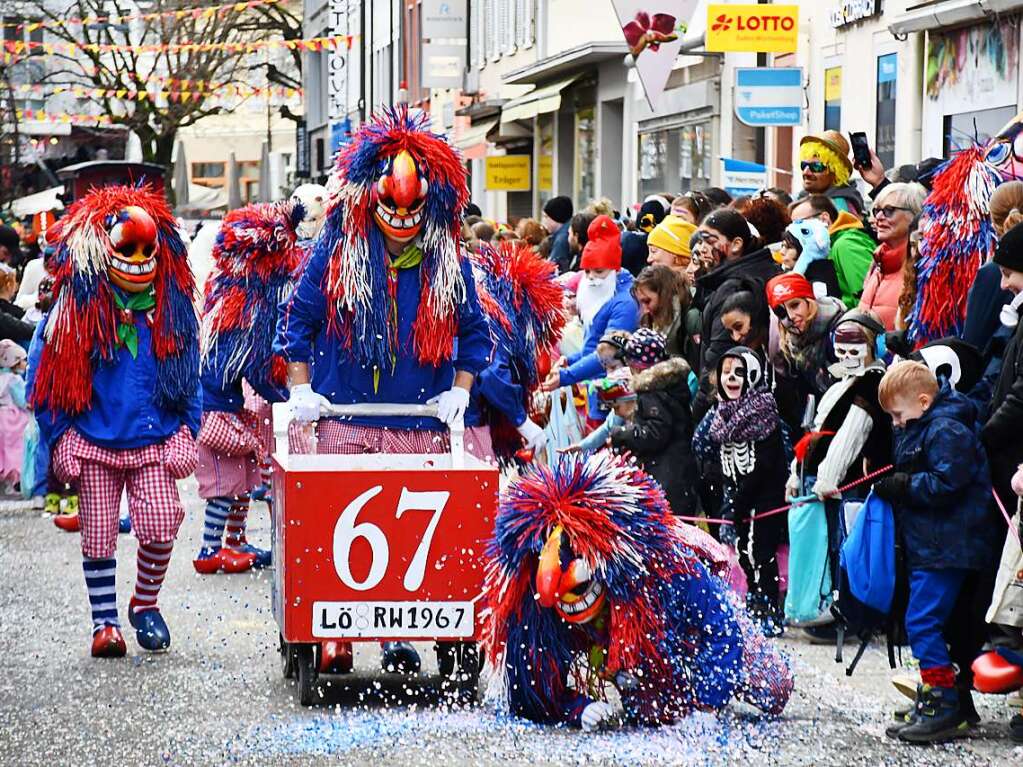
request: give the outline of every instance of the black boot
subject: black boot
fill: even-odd
[[[980,724],[981,718],[975,706],[972,696],[970,687],[960,684],[958,681],[956,685],[959,697],[960,713],[972,727]],[[893,718],[897,724],[904,724],[908,722],[910,715],[915,711],[915,702],[909,706],[897,708],[893,711]]]
[[[895,721],[886,728],[886,736],[893,739],[898,739],[901,731],[915,722],[915,709],[896,711],[894,717]]]
[[[903,741],[922,744],[943,742],[966,735],[969,731],[969,725],[961,711],[958,691],[953,687],[932,687],[922,683],[918,688],[916,709],[913,715],[913,721],[897,733],[899,739]]]

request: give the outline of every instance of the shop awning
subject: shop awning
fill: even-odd
[[[16,217],[21,218],[47,211],[60,211],[64,209],[63,202],[58,198],[64,191],[64,185],[54,187],[13,200],[10,204],[11,213]]]
[[[487,134],[496,126],[498,122],[497,118],[492,118],[471,126],[459,136],[455,138],[454,143],[455,147],[463,151],[471,149],[477,145],[486,141]]]
[[[892,34],[899,35],[943,28],[983,20],[993,14],[999,14],[1023,8],[1023,0],[940,0],[910,7],[907,12],[895,18],[889,26],[889,30]]]
[[[562,91],[581,77],[583,73],[578,73],[569,77],[535,89],[518,98],[509,101],[502,109],[500,121],[506,123],[518,120],[529,119],[539,114],[554,112],[560,108]]]

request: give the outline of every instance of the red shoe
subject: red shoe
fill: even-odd
[[[250,570],[255,562],[256,554],[225,548],[221,548],[214,552],[210,552],[206,549],[202,550],[197,558],[193,560],[193,566],[198,574],[211,574],[222,573],[233,574],[240,573]]]
[[[53,519],[55,526],[64,531],[70,533],[79,532],[81,528],[78,514],[69,515],[65,514],[58,514]]]
[[[126,656],[126,645],[122,634],[118,626],[104,625],[101,629],[93,634],[91,653],[92,657],[101,658],[117,658]]]
[[[353,666],[353,658],[352,643],[347,641],[330,640],[321,642],[319,674],[340,674],[351,673]]]

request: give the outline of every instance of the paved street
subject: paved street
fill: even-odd
[[[128,631],[129,658],[117,662],[89,658],[87,609],[76,536],[62,534],[35,511],[4,510],[0,519],[0,765],[168,764],[173,765],[309,765],[590,764],[979,765],[1020,763],[1023,749],[1013,750],[1004,730],[1009,711],[1002,700],[987,697],[979,703],[987,724],[974,739],[956,746],[918,749],[889,743],[882,735],[888,711],[899,697],[887,683],[888,667],[880,650],[872,650],[850,683],[827,649],[786,640],[796,664],[797,688],[783,721],[760,723],[749,709],[737,705],[722,718],[700,714],[674,727],[594,736],[528,725],[497,716],[486,708],[443,710],[434,696],[407,682],[378,674],[376,650],[367,646],[356,656],[357,674],[342,686],[323,687],[323,704],[308,710],[298,707],[292,685],[280,678],[266,574],[199,578],[190,567],[202,518],[193,482],[183,483],[189,514],[161,602],[173,634],[172,651],[159,657],[141,653]],[[134,538],[120,537],[119,600],[123,621],[134,572]],[[252,538],[265,545],[269,530],[262,507],[253,515]]]

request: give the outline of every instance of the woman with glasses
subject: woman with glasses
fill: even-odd
[[[904,284],[903,268],[907,257],[911,225],[915,217],[919,215],[927,193],[925,188],[915,183],[893,183],[884,188],[875,202],[872,211],[874,226],[880,244],[874,254],[874,262],[865,279],[863,292],[859,306],[860,310],[874,312],[889,332],[895,330],[900,298]]]

